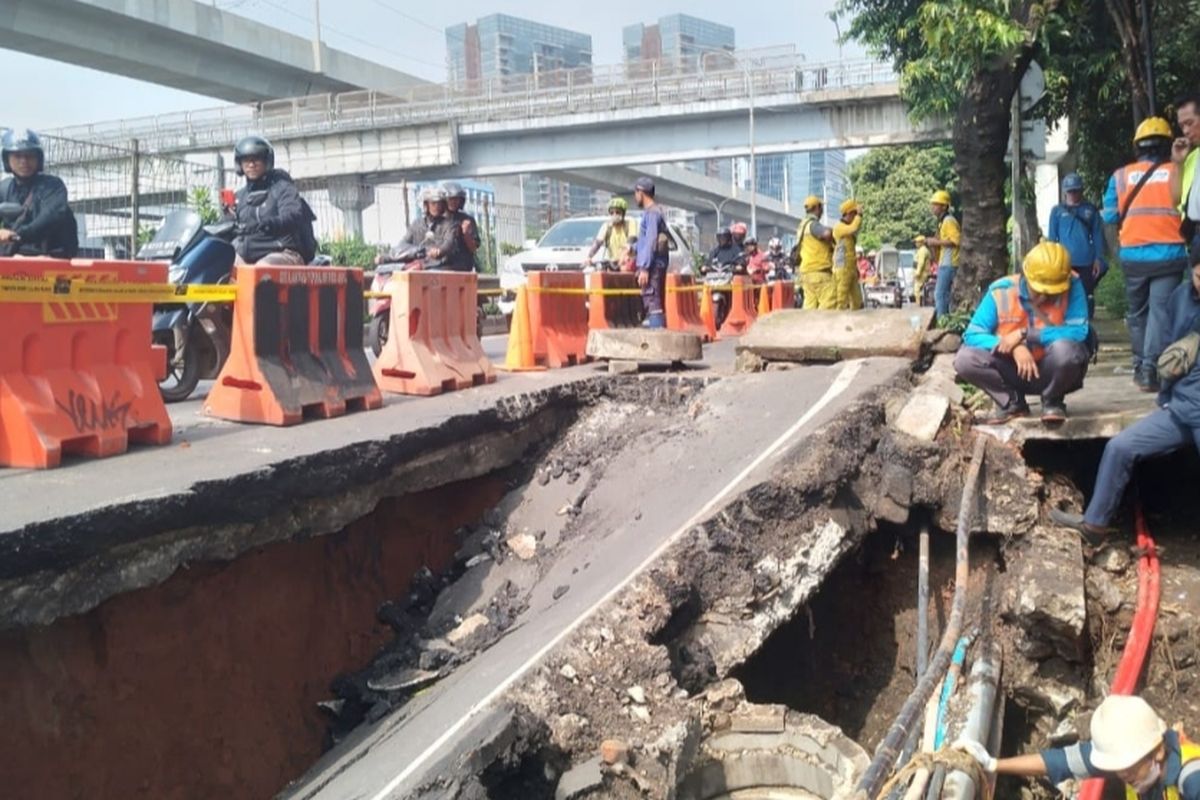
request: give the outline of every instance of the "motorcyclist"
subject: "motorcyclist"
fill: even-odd
[[[749,228],[743,223],[739,222],[731,226],[731,232],[734,245],[740,249],[744,250]]]
[[[717,246],[710,251],[708,260],[709,264],[715,264],[722,267],[728,267],[736,269],[739,265],[742,254],[742,248],[735,244],[731,228],[720,228],[717,233]]]
[[[447,214],[457,227],[460,246],[455,249],[453,261],[444,261],[444,268],[461,271],[472,271],[476,270],[475,255],[481,243],[478,226],[474,217],[463,210],[466,200],[466,189],[456,182],[448,182],[441,185],[447,196]]]
[[[461,241],[460,228],[448,213],[447,195],[444,189],[431,185],[422,192],[423,215],[411,224],[400,244],[402,248],[411,245],[424,247],[426,255],[425,268],[443,268],[448,260],[453,263],[457,257],[455,251]]]
[[[40,139],[34,131],[27,130],[5,130],[0,138],[2,149],[0,153],[4,171],[13,175],[0,183],[0,202],[16,203],[22,206],[22,211],[15,219],[7,222],[8,228],[0,230],[0,251],[7,255],[73,257],[78,253],[78,237],[76,220],[69,206],[66,186],[58,177],[44,173],[45,157]]]
[[[615,263],[621,261],[625,256],[630,238],[636,239],[636,226],[632,220],[627,219],[628,203],[624,198],[612,197],[607,210],[610,218],[601,227],[583,263],[584,268],[593,265],[593,259],[601,247],[605,248],[609,260]]]
[[[770,265],[766,255],[758,249],[758,243],[756,237],[748,236],[745,240],[744,245],[743,258],[745,262],[747,272],[755,284],[762,284],[766,283]]]
[[[233,213],[238,226],[238,235],[234,242],[238,263],[249,264],[301,266],[308,263],[315,255],[315,238],[312,224],[315,217],[301,197],[290,175],[285,171],[275,168],[275,152],[270,142],[261,136],[251,135],[243,138],[236,144],[234,156],[237,174],[246,178],[246,184],[237,192]]]
[[[784,252],[782,240],[778,237],[772,237],[768,243],[768,248],[766,256],[777,278],[787,280],[790,276],[789,256]]]

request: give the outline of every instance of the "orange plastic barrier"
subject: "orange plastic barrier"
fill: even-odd
[[[589,294],[587,298],[589,316],[588,327],[594,330],[617,328],[639,327],[644,316],[643,304],[640,296],[627,294],[607,296],[600,294]],[[638,290],[637,277],[636,273],[593,272],[586,276],[586,283],[589,290],[617,289],[622,290]]]
[[[693,276],[667,273],[667,292],[665,300],[666,323],[669,330],[681,331],[699,335],[706,341],[713,340],[701,315],[700,301],[700,293],[693,290],[695,283]]]
[[[173,429],[157,385],[160,370],[165,372],[165,350],[151,345],[151,303],[109,303],[63,301],[42,303],[5,303],[0,315],[0,465],[27,468],[58,467],[64,454],[104,457],[126,452],[129,443],[168,444]],[[166,263],[69,261],[42,259],[0,259],[0,277],[8,279],[82,279],[100,282],[162,284],[167,281]]]
[[[231,353],[205,403],[206,413],[229,420],[286,426],[298,423],[307,415],[325,418],[344,414],[347,409],[374,409],[382,406],[382,398],[363,349],[363,272],[352,268],[255,266],[238,266]]]
[[[532,352],[536,363],[553,368],[580,364],[587,361],[586,348],[588,329],[588,316],[584,293],[584,275],[579,272],[529,272],[528,277],[528,299]]]
[[[715,341],[719,338],[716,323],[716,313],[713,293],[712,288],[706,285],[703,290],[700,308],[700,316],[704,323],[707,337],[709,341]]]
[[[771,303],[770,289],[766,284],[755,287],[758,296],[757,309],[758,316],[764,316],[769,313],[773,307]]]
[[[438,271],[395,272],[387,285],[392,297],[388,341],[373,368],[376,381],[383,390],[396,393],[427,396],[494,382],[497,376],[480,343],[476,324],[477,276],[473,273]]]
[[[732,278],[731,305],[729,312],[719,332],[721,337],[732,336],[739,336],[747,331],[753,324],[757,316],[754,287],[748,278],[741,276],[736,276]]]
[[[787,309],[793,309],[795,306],[795,284],[789,280],[782,280],[771,283],[771,298],[770,302],[772,310]]]

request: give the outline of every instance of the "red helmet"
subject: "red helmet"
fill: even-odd
[[[747,226],[744,223],[738,222],[731,227],[731,231],[734,236],[739,235],[744,236],[747,234],[748,230]]]

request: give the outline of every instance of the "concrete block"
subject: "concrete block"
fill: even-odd
[[[819,312],[787,309],[774,312],[759,320],[740,340],[737,352],[750,351],[770,361],[828,362],[872,356],[884,356],[917,359],[920,355],[924,332],[930,327],[933,316],[932,309],[877,309],[847,312]]]
[[[586,350],[587,355],[594,358],[621,361],[662,362],[666,363],[701,360],[703,356],[701,339],[698,335],[675,331],[652,329],[631,328],[627,329],[593,330],[589,332]]]
[[[919,440],[929,442],[934,440],[944,421],[950,405],[949,399],[943,395],[927,393],[916,393],[911,396],[900,412],[894,424],[896,429]]]
[[[1007,605],[1008,616],[1031,637],[1048,644],[1067,661],[1079,662],[1083,659],[1086,612],[1085,571],[1079,536],[1070,530],[1053,527],[1038,527],[1028,536],[1026,544],[1017,557],[1010,559],[1011,582]]]

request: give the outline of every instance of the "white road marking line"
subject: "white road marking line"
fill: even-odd
[[[845,364],[823,396],[681,527],[666,539],[634,570],[536,652],[473,706],[387,784],[370,800],[387,800],[396,789],[419,770],[472,719],[486,708],[544,658],[551,650],[640,575],[683,535],[707,516],[717,505],[725,500],[747,476],[783,448],[794,435],[848,388],[861,370],[864,361],[853,361]]]

